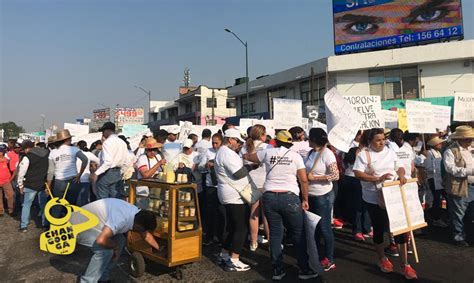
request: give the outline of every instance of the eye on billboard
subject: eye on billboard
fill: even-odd
[[[333,10],[335,55],[395,47],[410,46],[425,43],[442,41],[448,39],[463,39],[463,33],[461,0],[333,0]]]

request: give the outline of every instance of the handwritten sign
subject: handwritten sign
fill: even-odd
[[[375,128],[385,128],[385,123],[383,114],[381,106],[381,101],[380,96],[366,95],[362,96],[344,96],[344,99],[362,116],[363,120],[360,130],[365,130]]]
[[[179,137],[178,136],[180,142],[184,142],[188,137],[190,133],[191,134],[193,127],[193,126],[192,122],[184,121],[185,122],[181,121],[179,123],[181,128],[180,132]]]
[[[332,88],[324,96],[326,112],[326,118],[329,142],[339,150],[347,153],[363,121],[363,119],[359,113],[340,95],[336,88]]]
[[[451,121],[451,107],[449,106],[445,106],[433,105],[434,123],[436,127],[437,130],[441,130],[442,131],[446,130],[449,125],[450,127]]]
[[[407,117],[406,109],[398,109],[397,114],[398,112],[398,128],[402,130],[404,132],[408,130],[408,126]]]
[[[406,103],[407,120],[408,124],[408,130],[413,133],[424,133],[428,134],[432,133],[436,133],[436,129],[434,120],[433,109],[431,103],[427,102],[415,101],[411,100],[407,100]]]
[[[385,128],[391,129],[398,128],[398,113],[397,111],[383,110],[382,111],[382,112],[384,116],[385,124]]]
[[[454,115],[453,120],[456,121],[474,121],[474,93],[460,93],[456,92],[455,94],[454,103]]]
[[[295,126],[301,126],[302,118],[302,101],[293,99],[287,99],[273,98],[273,111],[274,125],[276,125],[278,129],[289,129]]]

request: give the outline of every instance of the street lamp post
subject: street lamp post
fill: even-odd
[[[45,130],[45,119],[46,115],[45,114],[41,114],[42,122],[42,127],[41,131],[44,132]]]
[[[143,88],[139,86],[137,86],[135,85],[134,87],[141,90],[142,91],[148,95],[148,123],[152,122],[151,121],[151,90],[148,90],[148,91]]]
[[[248,119],[249,117],[250,110],[249,93],[249,84],[248,65],[248,46],[247,42],[242,41],[234,32],[229,29],[225,28],[224,30],[229,33],[233,34],[244,46],[245,47],[245,51],[246,77],[246,98],[247,106],[246,113]]]

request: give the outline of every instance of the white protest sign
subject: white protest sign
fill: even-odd
[[[408,131],[412,133],[428,134],[432,133],[436,133],[436,128],[434,122],[434,118],[432,104],[428,102],[424,102],[411,100],[406,100],[406,108],[408,127]]]
[[[273,98],[273,116],[274,124],[277,129],[289,129],[295,126],[301,126],[302,118],[302,101],[294,99],[287,99]]]
[[[454,111],[453,120],[456,121],[474,121],[474,93],[460,93],[456,92],[455,94],[454,101]]]
[[[333,88],[327,92],[324,97],[326,110],[326,118],[328,134],[328,140],[333,146],[339,150],[347,153],[359,129],[363,119],[359,113],[353,109],[353,108],[339,93],[336,88]]]
[[[451,107],[449,106],[445,106],[433,105],[434,123],[436,127],[437,130],[439,130],[443,131],[447,129],[447,127],[451,125]]]
[[[84,140],[87,144],[88,148],[89,147],[93,144],[92,143],[102,139],[102,134],[101,132],[97,132],[95,133],[91,133],[84,135],[81,136],[76,138],[78,140],[75,142],[82,140]]]
[[[181,127],[181,128],[179,136],[179,140],[180,142],[184,142],[188,137],[189,133],[190,135],[193,128],[193,126],[192,122],[184,121],[185,122],[181,121],[179,123]]]
[[[385,124],[385,128],[391,129],[398,128],[398,111],[382,110],[384,116]]]
[[[256,119],[241,118],[239,122],[239,127],[238,127],[241,132],[246,132],[248,128],[254,125],[254,122]]]
[[[149,128],[148,127],[147,125],[133,124],[124,124],[122,130],[122,135],[124,135],[126,137],[131,137],[137,134],[144,131]]]
[[[424,213],[418,195],[418,186],[416,182],[410,182],[404,185],[404,188],[406,200],[406,204],[410,218],[411,227],[409,227],[400,186],[398,184],[391,186],[383,187],[383,196],[389,220],[390,233],[399,234],[425,226]]]
[[[84,125],[69,123],[64,123],[64,129],[70,130],[69,131],[72,136],[73,136],[72,141],[72,142],[76,142],[80,140],[80,137],[88,134],[89,132],[89,127],[88,125]]]
[[[308,263],[313,271],[322,272],[321,267],[319,260],[318,251],[315,240],[315,233],[317,225],[321,218],[320,216],[309,211],[305,211],[305,218],[304,216],[305,221],[306,237],[307,247],[309,259]]]
[[[144,135],[149,136],[152,134],[149,128],[146,128],[146,129],[132,136],[127,139],[129,141],[131,149],[133,151],[139,147],[140,142]]]
[[[382,112],[380,96],[368,95],[360,95],[356,96],[344,96],[344,99],[362,116],[363,120],[360,130],[365,130],[375,128],[385,128],[384,116]]]

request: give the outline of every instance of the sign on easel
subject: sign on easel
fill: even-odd
[[[410,179],[404,186],[400,186],[400,181],[384,183],[382,191],[384,199],[385,205],[389,220],[389,227],[390,233],[394,236],[409,232],[412,240],[412,244],[415,256],[416,262],[418,262],[418,257],[415,240],[413,235],[413,231],[427,226],[424,217],[424,213],[418,195],[418,190],[417,179]]]

